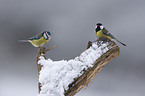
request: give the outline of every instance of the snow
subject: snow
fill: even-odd
[[[39,64],[43,65],[42,69],[41,69],[39,77],[39,82],[40,82],[42,87],[41,88],[40,94],[37,96],[64,96],[64,90],[66,90],[68,89],[68,85],[72,83],[74,80],[74,78],[78,78],[77,77],[82,75],[84,71],[81,71],[85,69],[86,71],[89,67],[93,67],[93,63],[103,54],[109,50],[110,49],[106,46],[110,45],[107,43],[100,42],[98,45],[97,42],[94,42],[90,48],[86,50],[79,56],[74,59],[69,60],[53,61],[50,58],[46,60],[43,56],[40,56]]]

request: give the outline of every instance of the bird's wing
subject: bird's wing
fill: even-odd
[[[112,39],[116,39],[115,38],[109,31],[104,28],[102,29],[102,33],[106,35],[111,37]]]
[[[42,33],[41,33],[37,35],[35,35],[39,38],[41,38],[43,36],[44,32]]]
[[[127,45],[121,42],[117,39],[110,33],[109,32],[109,31],[104,28],[102,31],[102,33],[110,37],[112,38],[110,39],[114,39],[118,42],[125,46]]]
[[[42,33],[39,34],[35,36],[30,38],[29,40],[36,40],[41,38],[42,37]]]
[[[29,39],[30,40],[34,40],[41,39],[39,37],[35,36]]]

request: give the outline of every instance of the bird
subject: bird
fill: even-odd
[[[19,40],[19,42],[29,42],[35,47],[41,47],[48,42],[51,38],[51,33],[49,31],[45,31],[37,35],[30,38],[31,39],[23,40]]]
[[[112,35],[101,23],[97,23],[95,29],[96,36],[99,38],[106,37],[109,39],[114,39],[118,42],[124,46],[125,46],[127,45],[121,42]]]

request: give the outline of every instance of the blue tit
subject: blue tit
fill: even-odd
[[[51,38],[51,33],[49,31],[45,31],[29,39],[25,40],[18,40],[21,42],[29,42],[35,47],[40,47],[47,43]]]
[[[107,37],[109,39],[114,39],[118,42],[125,46],[127,45],[121,42],[117,39],[106,29],[105,29],[104,25],[103,27],[101,23],[97,23],[95,28],[96,36],[99,38],[103,37]]]

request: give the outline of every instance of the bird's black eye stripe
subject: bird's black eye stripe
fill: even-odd
[[[101,29],[102,28],[98,27],[94,30],[96,30],[96,32],[100,31]]]
[[[48,39],[48,36],[46,32],[45,31],[43,35],[45,39]]]
[[[49,37],[49,34],[46,32],[47,37]]]
[[[103,25],[100,23],[95,24],[98,26],[99,26]]]

